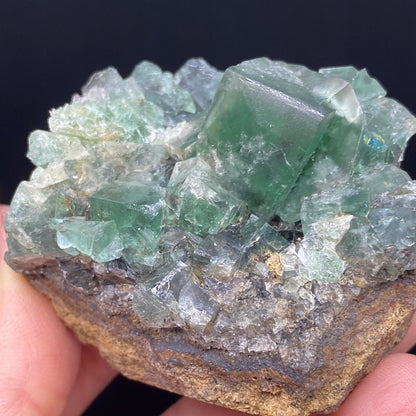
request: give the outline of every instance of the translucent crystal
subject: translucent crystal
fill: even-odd
[[[175,75],[175,79],[179,82],[179,84],[189,91],[200,108],[204,110],[208,108],[212,101],[222,77],[223,73],[210,65],[203,59],[198,58],[194,58],[187,61],[178,71]]]
[[[393,245],[398,250],[414,247],[416,235],[416,197],[415,199],[416,185],[413,181],[378,196],[372,201],[371,208],[368,218],[371,224],[384,246],[388,246]]]
[[[9,250],[13,250],[14,255],[20,255],[30,253],[42,254],[50,252],[55,252],[58,248],[56,243],[55,234],[51,220],[54,216],[54,204],[50,202],[54,200],[54,188],[38,188],[29,182],[22,182],[18,187],[14,196],[14,202],[10,207],[7,217],[7,226],[11,231],[8,237],[8,242]]]
[[[393,163],[398,165],[401,160],[406,144],[410,137],[416,133],[416,121],[412,114],[404,107],[396,101],[385,97],[381,97],[362,103],[367,122],[366,130],[362,138],[359,149],[360,157],[360,163],[356,169],[365,169],[364,166],[381,162]]]
[[[147,61],[143,61],[134,68],[131,76],[138,84],[143,91],[147,99],[153,102],[166,111],[170,115],[175,116],[182,112],[195,113],[196,109],[193,99],[190,93],[176,82],[171,73],[162,71],[157,65]]]
[[[192,264],[193,272],[198,279],[202,282],[209,276],[218,281],[230,281],[238,268],[242,256],[242,252],[240,246],[230,233],[222,233],[214,236],[210,235],[203,239],[195,249],[192,255]]]
[[[146,283],[146,287],[149,287],[152,293],[172,307],[177,308],[177,304],[179,300],[179,296],[182,288],[187,282],[193,279],[191,268],[185,263],[178,261],[175,267],[173,267],[156,269],[148,279]]]
[[[163,257],[166,263],[168,263],[171,267],[181,261],[186,262],[191,256],[196,247],[202,240],[202,238],[196,235],[187,232],[176,226],[163,226],[159,247],[159,250]]]
[[[225,73],[203,129],[203,139],[198,149],[201,155],[211,163],[224,186],[236,192],[239,197],[246,200],[251,210],[258,215],[269,215],[287,196],[308,160],[322,139],[326,127],[334,112],[323,108],[308,90],[299,86],[295,77],[279,78],[281,72],[286,72],[286,68],[279,64],[263,59],[243,63],[239,66],[228,69]]]
[[[87,82],[81,89],[82,95],[75,94],[72,98],[72,102],[75,103],[85,104],[88,103],[99,102],[107,98],[109,94],[115,87],[121,83],[123,79],[118,72],[114,67],[110,67],[104,70],[94,73]]]
[[[218,306],[212,299],[211,301],[209,294],[193,281],[188,281],[181,289],[179,295],[178,304],[179,314],[182,319],[193,327],[206,327],[215,317],[218,311]]]
[[[150,182],[140,182],[135,174],[124,179],[110,183],[91,196],[90,201],[90,216],[93,221],[114,221],[124,246],[123,255],[130,263],[140,263],[144,256],[157,252],[163,219],[165,189]]]
[[[257,246],[259,254],[264,254],[265,249],[273,252],[280,252],[289,245],[289,242],[274,228],[259,218],[254,215],[251,215],[241,228],[242,244],[245,249],[251,249]]]
[[[133,302],[133,309],[141,321],[151,328],[160,328],[172,326],[172,314],[169,308],[165,303],[150,292],[141,284],[137,284],[135,288]]]
[[[77,137],[83,142],[91,140],[96,141],[109,141],[113,140],[126,141],[137,141],[146,142],[151,141],[152,133],[164,124],[164,112],[155,104],[146,100],[137,83],[130,79],[126,79],[115,83],[101,94],[105,96],[101,100],[95,95],[93,100],[74,99],[74,102],[52,111],[49,121],[50,130],[54,133]],[[87,92],[92,90],[87,88]]]
[[[159,143],[166,148],[170,155],[177,160],[184,160],[194,156],[196,152],[195,148],[198,141],[198,136],[205,118],[201,116],[196,117],[191,120],[185,120],[177,123],[175,126],[166,128],[163,134],[158,135],[154,143]]]
[[[329,221],[317,222],[313,224],[311,232],[307,234],[300,245],[298,250],[299,266],[299,274],[307,276],[308,281],[318,280],[326,282],[335,281],[339,281],[345,269],[345,264],[336,252],[335,248],[345,233],[348,231],[350,223],[353,217],[350,215],[336,218]]]
[[[85,254],[98,262],[104,262],[119,258],[123,249],[122,241],[118,235],[116,225],[114,221],[87,221],[82,217],[70,217],[63,220],[57,227],[57,245],[68,253],[74,255],[81,253]]]
[[[214,174],[209,165],[200,158],[193,158],[176,164],[168,185],[168,204],[175,214],[181,227],[194,233],[203,236],[207,234],[214,234],[224,229],[229,225],[237,221],[244,212],[246,208],[244,202],[235,197],[231,192],[227,191],[220,186],[215,179]]]
[[[389,262],[385,255],[382,244],[378,238],[368,219],[362,218],[353,218],[350,223],[350,227],[336,246],[336,251],[339,255],[341,259],[350,261],[349,272],[359,276],[376,276],[382,268],[386,268],[386,263]]]
[[[318,71],[321,73],[329,76],[343,79],[351,84],[360,101],[363,101],[385,96],[386,92],[379,82],[373,78],[370,77],[366,69],[358,70],[351,66],[347,66],[343,67],[322,68]]]
[[[45,167],[50,163],[60,160],[67,159],[79,159],[86,156],[88,154],[78,139],[74,137],[65,137],[53,134],[47,131],[36,130],[30,134],[28,141],[29,147],[27,156],[36,166]]]

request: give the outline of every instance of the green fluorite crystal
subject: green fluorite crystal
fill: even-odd
[[[285,358],[290,348],[288,336],[322,304],[331,304],[331,314],[337,314],[361,287],[383,280],[391,280],[416,267],[416,184],[398,167],[407,141],[416,131],[416,119],[398,102],[386,97],[384,88],[365,71],[350,67],[328,68],[316,72],[301,66],[259,58],[228,68],[223,74],[200,59],[191,59],[174,74],[162,71],[157,65],[146,61],[137,65],[130,76],[124,80],[113,67],[93,75],[80,95],[75,95],[70,103],[50,112],[49,131],[35,131],[30,135],[28,156],[36,166],[30,180],[19,185],[6,220],[10,258],[31,254],[78,257],[111,266],[115,260],[126,267],[135,279],[134,309],[141,321],[151,328],[184,326],[195,330],[196,339],[237,351],[264,351],[278,347]],[[315,345],[304,345],[312,355]],[[294,357],[292,366],[302,365]]]
[[[174,79],[172,74],[168,72],[162,73],[161,69],[156,65],[150,62],[144,61],[137,65],[134,69],[131,76],[142,89],[147,100],[153,102],[163,109],[166,114],[174,116],[184,112],[192,114],[196,112],[196,106],[191,94],[185,89],[180,86]]]
[[[99,262],[103,262],[119,258],[123,249],[123,246],[114,221],[86,221],[84,217],[70,217],[63,220],[57,227],[57,243],[60,248],[71,254],[76,255],[80,253],[84,253]]]
[[[282,66],[265,59],[261,59],[243,63],[226,71],[202,130],[198,151],[213,165],[220,180],[228,189],[232,188],[237,195],[248,203],[250,210],[256,214],[268,217],[273,215],[280,202],[284,201],[307,162],[321,141],[333,114],[333,110],[326,108],[319,103],[310,91],[302,86],[289,70]]]
[[[90,216],[93,221],[113,221],[116,225],[116,234],[120,235],[124,249],[124,256],[128,262],[135,263],[143,262],[147,255],[151,255],[157,252],[164,216],[165,200],[165,189],[157,183],[147,182],[141,182],[141,174],[112,182],[99,190],[90,197]]]
[[[244,214],[246,208],[244,203],[220,186],[217,182],[213,171],[210,166],[199,157],[195,157],[187,160],[176,163],[168,185],[168,203],[177,218],[177,222],[181,228],[188,230],[198,235],[205,236],[209,234],[215,234],[232,224],[238,222],[240,216]]]

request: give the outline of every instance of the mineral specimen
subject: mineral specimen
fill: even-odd
[[[96,73],[71,103],[50,112],[49,131],[35,131],[30,135],[28,156],[36,166],[30,180],[19,185],[6,220],[9,250],[6,261],[50,297],[58,313],[84,342],[96,345],[111,364],[127,376],[203,400],[257,414],[299,416],[334,411],[359,380],[403,337],[416,305],[416,183],[398,167],[407,141],[416,131],[416,119],[396,101],[386,97],[383,87],[365,71],[350,67],[328,68],[315,72],[304,67],[262,58],[247,61],[220,72],[201,59],[191,59],[174,75],[149,62],[141,62],[125,80],[112,68]]]

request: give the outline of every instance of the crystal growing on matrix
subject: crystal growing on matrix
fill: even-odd
[[[187,328],[191,338],[208,346],[238,353],[277,351],[289,366],[305,372],[313,363],[298,357],[317,352],[316,339],[323,335],[320,325],[304,329],[314,334],[303,337],[295,351],[293,335],[316,315],[317,321],[331,322],[362,288],[384,281],[391,281],[416,267],[416,185],[399,166],[408,139],[416,132],[416,120],[401,104],[385,96],[385,89],[365,71],[351,67],[325,68],[317,72],[299,66],[260,57],[234,66],[221,73],[202,59],[191,59],[173,75],[146,61],[139,63],[125,80],[113,67],[94,74],[72,102],[50,112],[49,131],[35,131],[30,135],[28,157],[37,166],[29,181],[23,182],[17,190],[6,221],[10,259],[26,255],[52,255],[60,259],[75,257],[111,268],[115,261],[124,267],[134,288],[133,308],[138,320],[149,328]]]

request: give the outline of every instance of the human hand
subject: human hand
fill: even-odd
[[[57,415],[72,416],[81,414],[117,373],[100,356],[95,348],[81,345],[72,333],[56,315],[49,301],[32,287],[23,277],[15,273],[3,262],[0,268],[0,416],[53,416]],[[416,357],[405,353],[416,341],[416,320],[414,319],[408,334],[399,346],[378,365],[376,369],[359,384],[333,416],[389,416],[396,415],[405,416],[416,415]],[[164,413],[163,416],[244,416],[244,414],[187,398],[182,398]],[[2,259],[5,249],[5,234],[2,226],[7,207],[3,206],[0,209],[0,255]]]

